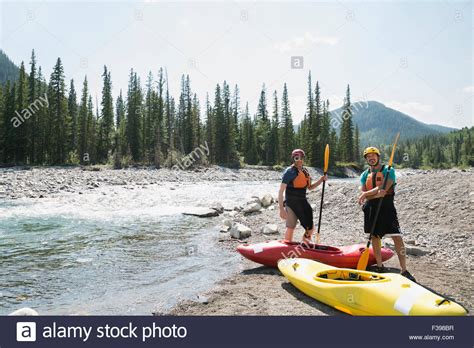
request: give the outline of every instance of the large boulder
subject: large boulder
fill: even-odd
[[[266,224],[262,229],[263,234],[267,234],[265,235],[272,234],[276,234],[280,231],[278,231],[278,226],[275,224]]]
[[[242,210],[244,214],[250,214],[254,212],[260,211],[262,209],[262,205],[261,204],[257,202],[252,202],[254,203],[248,203],[248,204],[244,206],[243,210]]]
[[[244,239],[250,237],[251,233],[251,229],[248,227],[244,225],[239,223],[235,223],[233,227],[231,228],[230,232],[230,236],[233,238],[240,239]]]
[[[261,204],[260,198],[256,196],[252,196],[250,200],[246,203],[248,204],[253,203],[257,203]]]
[[[264,207],[266,207],[270,206],[273,202],[273,197],[272,195],[267,193],[261,197],[260,198],[261,205]]]

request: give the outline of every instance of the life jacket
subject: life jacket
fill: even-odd
[[[311,185],[311,179],[308,172],[304,167],[301,171],[293,165],[290,170],[297,171],[296,177],[290,181],[286,188],[285,194],[286,200],[299,200],[306,199],[307,188]]]
[[[309,174],[307,170],[304,168],[300,170],[294,166],[292,166],[298,170],[298,174],[293,181],[293,187],[296,188],[301,189],[309,187],[311,183],[311,179]]]
[[[380,170],[376,172],[372,172],[369,167],[368,171],[368,175],[365,183],[367,190],[371,190],[377,186],[381,188],[383,184],[384,179],[384,175],[383,172],[385,168],[385,165],[383,165]],[[393,195],[394,193],[394,188],[395,184],[392,184],[392,185],[388,191],[387,189],[386,195]]]

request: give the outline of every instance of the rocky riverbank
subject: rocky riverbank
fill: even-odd
[[[136,187],[144,187],[151,185],[165,183],[187,183],[225,181],[280,181],[282,170],[273,170],[263,166],[250,166],[240,169],[232,169],[213,165],[209,167],[201,167],[190,170],[174,170],[166,168],[158,169],[141,168],[116,170],[105,167],[22,167],[0,168],[0,198],[16,199],[25,197],[30,198],[39,198],[66,193],[82,194],[100,187],[113,186],[124,186],[132,189]],[[353,177],[359,175],[353,168],[344,168],[339,170],[344,177]],[[319,175],[316,170],[310,169],[311,175]]]
[[[17,167],[0,169],[0,198],[6,198],[15,199],[24,197],[31,198],[39,198],[66,193],[82,194],[100,187],[113,186],[124,186],[132,189],[136,187],[144,187],[165,182],[178,183],[191,183],[203,181],[260,181],[279,180],[282,172],[260,168],[232,169],[216,166],[199,168],[187,171],[166,169],[130,169],[116,170],[105,168],[91,167]]]
[[[396,201],[400,222],[408,248],[408,267],[420,283],[456,300],[469,309],[473,310],[471,258],[474,192],[472,185],[474,173],[473,168],[466,170],[399,170]],[[220,230],[216,252],[221,248],[234,251],[239,243],[249,243],[283,238],[285,226],[278,215],[278,205],[275,200],[282,172],[260,168],[250,168],[235,170],[215,166],[208,168],[199,168],[193,171],[182,171],[142,169],[113,170],[105,169],[94,171],[81,168],[16,168],[0,169],[0,199],[9,200],[24,198],[38,199],[66,194],[78,195],[101,188],[103,193],[107,194],[107,188],[120,186],[131,190],[156,185],[169,185],[171,190],[182,184],[209,181],[275,181],[275,190],[264,197],[257,197],[249,202],[243,202],[237,197],[233,206],[214,206],[189,213],[209,214]],[[307,297],[292,287],[278,271],[241,259],[239,273],[222,281],[213,289],[195,299],[180,303],[167,313],[175,315],[284,315],[332,315],[338,312]],[[365,242],[366,236],[362,230],[362,213],[357,203],[357,180],[329,180],[326,190],[321,231],[321,243],[337,246]],[[314,209],[317,222],[321,192],[319,188],[307,196]],[[386,266],[397,268],[399,264],[395,256]],[[294,238],[300,240],[303,232],[299,227]],[[311,169],[313,177],[319,177],[319,173]],[[160,314],[160,308],[150,309]]]
[[[407,248],[409,270],[415,275],[419,283],[439,293],[457,300],[469,310],[473,309],[471,260],[474,192],[471,184],[474,179],[474,170],[451,169],[430,171],[404,170],[399,171],[396,204]],[[167,314],[178,315],[331,315],[340,313],[298,292],[277,270],[264,267],[242,258],[240,272],[221,282],[212,290],[193,300],[185,301],[174,308]],[[366,236],[362,230],[363,215],[357,201],[357,183],[353,181],[329,181],[325,198],[320,240],[325,244],[338,246],[366,241]],[[278,216],[278,204],[274,202],[253,212],[236,211],[226,212],[220,218],[223,232],[219,241],[220,247],[234,250],[239,243],[250,243],[282,238],[285,226]],[[320,189],[309,194],[309,201],[315,208],[319,207]],[[397,271],[398,261],[395,256],[385,265]],[[244,230],[243,239],[233,238],[239,235],[235,230]],[[256,198],[245,207],[249,209],[257,203]],[[303,231],[300,226],[296,238],[301,239]],[[387,238],[383,240],[389,247],[391,240]],[[319,210],[315,209],[315,220]],[[272,233],[276,226],[278,232]]]

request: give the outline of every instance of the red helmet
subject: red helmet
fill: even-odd
[[[292,151],[291,157],[293,158],[297,156],[301,156],[305,157],[305,152],[301,149],[296,149]]]

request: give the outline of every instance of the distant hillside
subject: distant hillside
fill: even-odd
[[[399,111],[390,108],[381,103],[375,101],[361,102],[353,104],[353,124],[358,126],[360,131],[360,138],[361,146],[385,144],[392,141],[397,132],[400,132],[403,139],[409,139],[418,138],[426,135],[446,133],[456,129],[437,125],[432,125],[423,123]],[[340,117],[342,113],[340,108],[331,112],[333,118],[338,116]]]
[[[15,80],[18,78],[19,74],[19,69],[10,59],[4,52],[4,51],[0,49],[0,84],[2,85],[8,80]]]

